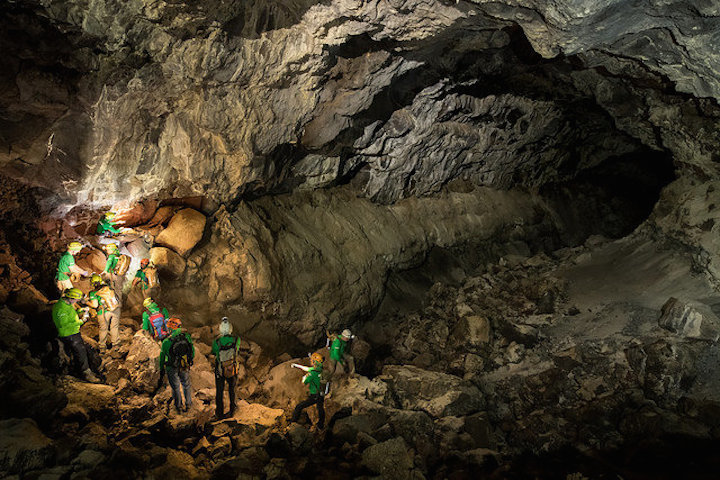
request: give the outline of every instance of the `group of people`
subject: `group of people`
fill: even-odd
[[[56,282],[61,295],[52,310],[52,317],[60,339],[75,358],[84,379],[89,382],[99,383],[100,379],[91,368],[86,345],[80,333],[80,327],[91,318],[97,319],[99,330],[98,342],[101,355],[114,355],[119,352],[120,343],[119,328],[122,293],[122,285],[130,259],[120,254],[118,244],[112,241],[103,247],[108,256],[102,273],[91,273],[79,267],[74,258],[84,247],[80,242],[71,242],[59,261]],[[180,318],[170,316],[167,308],[162,308],[152,297],[158,285],[156,269],[147,258],[143,258],[132,282],[132,288],[139,288],[143,296],[142,328],[160,343],[159,369],[160,376],[156,392],[160,389],[165,375],[171,387],[174,406],[177,413],[188,411],[192,406],[192,390],[189,372],[195,356],[195,350],[191,336],[183,328]],[[298,404],[290,421],[297,421],[305,408],[316,404],[318,415],[318,428],[324,428],[324,397],[328,392],[330,382],[346,371],[352,375],[355,369],[353,358],[347,352],[348,342],[354,337],[348,329],[337,335],[328,335],[329,358],[327,362],[321,353],[313,353],[310,357],[310,367],[292,364],[306,372],[301,380],[308,388],[308,398]],[[238,361],[241,338],[232,334],[232,325],[226,316],[220,322],[217,336],[213,343],[211,352],[215,357],[216,417],[234,416],[236,410],[235,393],[239,369]],[[111,237],[121,233],[114,220],[116,214],[109,212],[98,222],[97,234],[103,237]],[[90,277],[91,291],[86,295],[74,283],[81,277]],[[225,414],[224,393],[226,385],[229,393],[229,410]],[[110,349],[106,346],[109,335]]]

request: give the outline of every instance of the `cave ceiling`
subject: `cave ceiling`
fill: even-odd
[[[1,14],[2,75],[0,162],[5,175],[54,191],[64,204],[88,203],[99,206],[149,197],[207,196],[221,202],[350,183],[360,195],[387,204],[406,197],[432,195],[454,180],[502,188],[533,187],[569,178],[608,159],[650,151],[672,156],[675,168],[708,178],[716,178],[720,87],[720,10],[713,2],[479,1],[186,1],[10,1]]]

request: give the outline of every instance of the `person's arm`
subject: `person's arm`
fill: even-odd
[[[240,347],[240,337],[238,336],[236,340],[236,343],[235,347],[236,351],[236,355],[240,354],[239,353]]]
[[[163,309],[162,311],[164,316],[166,320],[169,318],[169,314],[167,308],[163,307]]]
[[[75,273],[84,276],[88,276],[88,272],[75,264],[73,264],[69,266],[70,273]]]
[[[190,344],[191,348],[191,358],[194,359],[195,355],[195,350],[193,341],[190,335],[191,334],[185,333],[186,336]]]
[[[108,222],[107,225],[107,230],[115,234],[121,233],[121,229],[116,228],[115,225],[117,225],[113,222]]]
[[[143,320],[142,329],[147,330],[145,331],[150,331],[150,329],[149,316],[147,312],[143,312],[142,316]]]
[[[167,351],[169,348],[169,339],[167,339],[162,342],[161,347],[161,351],[159,357],[159,368],[162,373],[163,370],[165,365],[167,353]]]
[[[214,340],[212,345],[211,354],[217,357],[219,354],[219,348],[217,340],[218,339]]]
[[[110,255],[107,260],[106,263],[106,265],[103,271],[103,273],[110,273],[110,269],[112,268],[112,260],[114,257],[114,255]]]

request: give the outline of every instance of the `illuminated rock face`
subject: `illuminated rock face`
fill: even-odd
[[[174,245],[163,230],[177,208],[160,207],[148,230],[165,249],[155,250],[176,300],[195,322],[206,322],[206,312],[238,311],[249,327],[272,325],[305,343],[314,341],[326,326],[334,327],[372,314],[383,297],[388,274],[418,265],[434,247],[469,249],[522,241],[538,250],[581,242],[591,233],[625,234],[647,217],[658,189],[670,180],[656,181],[647,211],[632,223],[617,219],[632,201],[614,204],[616,191],[633,190],[671,161],[681,179],[666,190],[650,221],[662,233],[698,249],[709,279],[718,281],[712,192],[699,201],[688,193],[716,179],[720,87],[714,38],[719,30],[715,7],[675,3],[530,2],[362,1],[357,0],[270,2],[249,1],[171,2],[63,1],[44,6],[28,0],[15,2],[0,14],[4,92],[1,102],[0,164],[7,183],[37,186],[26,218],[4,207],[2,216],[33,225],[33,216],[83,217],[82,222],[45,222],[31,248],[8,239],[13,254],[61,250],[63,241],[93,231],[91,209],[146,201],[133,215],[145,222],[159,201],[182,197],[203,197],[188,246]],[[630,183],[591,185],[609,163],[615,170],[635,169]],[[570,181],[592,186],[581,196],[563,196]],[[492,193],[484,188],[511,189],[520,187],[532,193]],[[33,268],[44,271],[43,283],[50,285],[50,264]]]

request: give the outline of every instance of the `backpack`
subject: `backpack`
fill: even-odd
[[[237,343],[237,338],[233,343],[221,346],[219,346],[219,352],[217,358],[220,371],[225,378],[231,378],[237,375],[236,347]]]
[[[192,347],[185,333],[182,333],[171,337],[171,343],[169,351],[169,360],[172,367],[181,370],[189,370],[193,363],[192,352]]]
[[[159,311],[154,313],[149,313],[149,322],[153,330],[153,336],[157,339],[163,340],[169,333],[166,324],[166,320],[162,312]]]
[[[159,282],[157,268],[153,265],[146,267],[145,272],[147,283],[149,288],[153,288],[157,286]]]
[[[130,257],[126,255],[120,255],[114,269],[114,274],[122,276],[126,274],[129,268],[131,261]]]
[[[112,311],[119,307],[119,301],[113,290],[108,286],[104,286],[95,292],[102,300],[104,305],[108,311]]]

